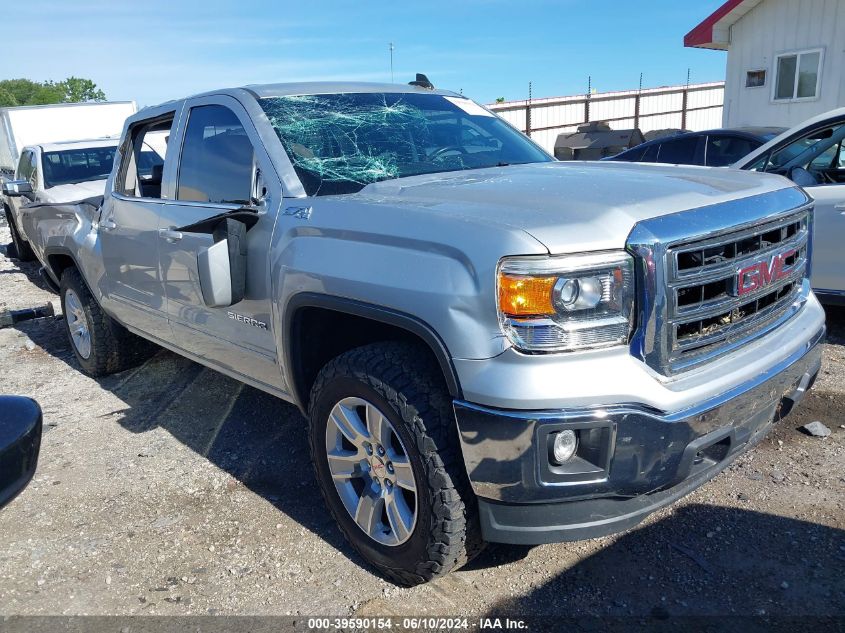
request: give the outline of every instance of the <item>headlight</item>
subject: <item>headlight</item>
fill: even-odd
[[[622,344],[626,344],[632,327],[634,287],[632,258],[624,251],[553,257],[515,257],[502,259],[498,272],[498,312],[503,331],[517,348],[527,351],[568,351]]]

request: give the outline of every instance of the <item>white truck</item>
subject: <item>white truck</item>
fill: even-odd
[[[29,192],[26,185],[11,187],[12,196],[4,195],[2,200],[5,213],[19,257],[25,261],[34,258],[27,239],[20,230],[19,205],[12,200],[16,192],[24,197],[22,201],[65,202],[87,197],[72,187],[42,195],[48,187],[40,160],[44,144],[64,143],[81,139],[98,139],[93,142],[53,148],[57,175],[71,176],[84,165],[92,168],[89,158],[97,162],[106,155],[100,149],[105,145],[111,145],[110,152],[112,157],[117,140],[103,141],[120,135],[126,118],[138,111],[134,101],[117,101],[113,102],[61,104],[0,108],[0,185],[15,179],[28,181]],[[103,170],[102,186],[110,169],[110,164]],[[66,179],[63,185],[74,184],[74,178]],[[90,147],[92,152],[78,152]],[[75,153],[58,153],[75,149]]]

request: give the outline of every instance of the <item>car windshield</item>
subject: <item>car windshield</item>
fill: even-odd
[[[800,166],[806,168],[813,166],[821,166],[830,165],[836,154],[837,146],[845,137],[845,123],[832,126],[823,127],[797,139],[773,152],[764,154],[747,168],[754,171],[767,171],[777,173],[786,173],[790,167]]]
[[[42,156],[45,189],[61,185],[106,179],[111,171],[116,147],[98,147],[46,152]]]
[[[322,195],[354,193],[373,182],[423,174],[548,161],[552,159],[515,129],[471,100],[455,96],[409,93],[344,93],[263,98],[259,101],[281,141],[308,195]]]

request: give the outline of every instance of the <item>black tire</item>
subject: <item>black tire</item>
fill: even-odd
[[[23,240],[15,224],[12,212],[8,207],[4,207],[6,217],[11,234],[13,247],[15,252],[9,254],[20,261],[25,262],[34,261],[36,257],[28,241]]]
[[[104,312],[94,298],[78,270],[72,267],[62,273],[60,287],[60,295],[65,325],[70,343],[77,360],[85,373],[93,377],[97,377],[119,372],[139,364],[154,354],[159,349],[156,345],[131,333]],[[90,340],[90,352],[87,357],[80,353],[71,331],[66,299],[68,291],[72,291],[79,300]]]
[[[342,354],[327,364],[318,375],[311,391],[309,412],[311,454],[320,488],[329,510],[354,549],[391,581],[404,586],[416,585],[442,576],[464,565],[483,549],[476,504],[461,457],[451,399],[439,368],[426,350],[412,343],[387,342],[364,346]],[[415,478],[417,507],[416,523],[407,541],[398,545],[383,545],[362,530],[344,506],[330,473],[326,448],[326,427],[334,405],[349,397],[364,399],[377,407],[388,419],[407,453]]]

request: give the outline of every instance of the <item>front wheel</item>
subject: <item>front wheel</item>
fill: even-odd
[[[352,350],[334,359],[319,373],[311,393],[310,414],[310,443],[317,479],[330,512],[354,548],[386,576],[400,585],[414,585],[431,580],[463,565],[482,549],[476,505],[461,461],[450,398],[438,368],[423,349],[407,343],[379,343]]]

